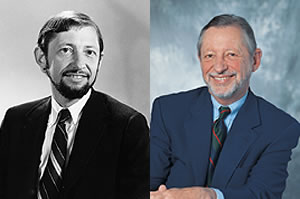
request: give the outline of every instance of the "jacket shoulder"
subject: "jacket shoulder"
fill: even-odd
[[[280,128],[280,126],[288,126],[292,124],[293,123],[298,123],[298,121],[289,114],[263,98],[258,96],[256,96],[259,106],[261,117],[264,121],[268,120],[272,121],[272,125],[275,126],[279,126],[276,128]]]
[[[118,100],[111,96],[107,94],[102,93],[102,92],[95,91],[94,94],[96,98],[104,100],[103,101],[105,106],[111,117],[118,119],[131,117],[137,115],[142,115],[142,114],[138,112],[138,111],[131,107]]]
[[[201,88],[196,88],[191,90],[185,91],[183,91],[176,93],[165,95],[159,97],[154,100],[154,103],[158,103],[162,105],[163,106],[173,107],[177,109],[181,107],[185,108],[186,109],[191,104],[195,103],[195,101],[202,97],[206,96],[208,94],[208,90],[207,87],[199,87]]]
[[[45,103],[50,100],[50,98],[49,96],[41,99],[40,99],[25,103],[14,106],[8,109],[6,115],[8,115],[12,114],[14,116],[18,115],[23,116],[21,115],[25,116],[28,113],[35,109],[36,107],[40,106],[40,105]]]

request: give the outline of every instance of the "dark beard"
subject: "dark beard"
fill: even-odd
[[[61,79],[59,83],[55,83],[50,75],[48,71],[49,68],[48,59],[47,62],[46,74],[58,92],[64,97],[70,100],[82,98],[89,90],[94,84],[97,78],[99,69],[99,63],[97,68],[95,77],[92,83],[91,84],[87,83],[82,87],[79,89],[72,88],[64,83],[62,79]],[[89,75],[88,80],[90,77]]]
[[[89,90],[92,86],[93,85],[86,84],[82,87],[80,89],[76,89],[72,88],[71,87],[67,85],[61,80],[58,84],[57,84],[52,81],[52,83],[59,92],[61,95],[70,100],[77,99],[79,99],[83,97]]]
[[[62,79],[61,79],[59,83],[55,83],[47,71],[46,73],[51,82],[59,93],[66,98],[70,100],[77,99],[79,99],[83,97],[89,90],[93,85],[95,83],[96,77],[94,80],[92,83],[93,84],[86,83],[82,88],[78,89],[76,89],[72,88],[64,83]]]

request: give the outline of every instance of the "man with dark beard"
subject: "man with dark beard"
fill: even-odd
[[[1,126],[0,137],[0,199],[27,199],[36,198],[40,199],[99,198],[113,199],[118,198],[149,198],[149,139],[147,123],[143,115],[105,94],[95,91],[92,87],[95,82],[103,57],[103,40],[98,26],[86,14],[70,11],[65,11],[49,19],[39,32],[38,44],[34,51],[35,59],[42,72],[47,75],[51,83],[52,96],[39,100],[14,107],[8,110]]]
[[[154,101],[150,129],[150,199],[157,199],[250,199],[254,198],[259,199],[280,198],[285,187],[285,181],[287,177],[287,166],[291,154],[291,150],[296,146],[300,132],[300,124],[292,117],[260,97],[256,96],[250,89],[250,75],[259,68],[262,55],[261,49],[257,48],[253,30],[245,19],[238,16],[225,14],[214,17],[201,31],[198,42],[198,55],[202,71],[203,78],[207,86],[180,93],[160,97]]]

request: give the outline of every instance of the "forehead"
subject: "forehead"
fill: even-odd
[[[206,48],[215,47],[239,47],[244,44],[243,41],[243,37],[241,29],[237,27],[233,26],[226,26],[224,27],[211,27],[204,32],[202,43],[202,50],[205,50]]]
[[[99,49],[98,36],[96,31],[94,27],[88,26],[84,26],[86,27],[72,27],[70,30],[61,32],[56,34],[55,38],[49,43],[49,47],[53,47],[66,44],[74,45],[91,46]]]

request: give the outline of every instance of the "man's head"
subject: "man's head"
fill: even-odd
[[[226,105],[238,100],[245,94],[249,87],[251,73],[257,70],[260,64],[262,54],[261,50],[257,48],[253,30],[244,18],[232,15],[221,15],[213,18],[201,31],[197,45],[198,49],[198,54],[201,65],[202,72],[204,80],[208,86],[211,94],[222,104]]]
[[[95,82],[102,58],[104,46],[101,33],[99,28],[94,21],[91,20],[90,17],[82,13],[71,11],[64,11],[54,16],[48,20],[39,32],[38,44],[34,51],[36,60],[42,71],[47,74],[52,84],[52,89],[54,97],[56,96],[63,97],[69,100],[78,99],[85,95]]]

